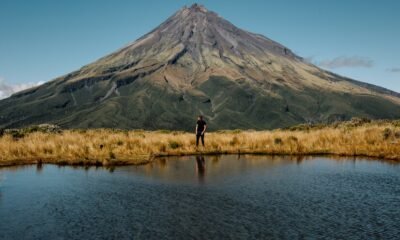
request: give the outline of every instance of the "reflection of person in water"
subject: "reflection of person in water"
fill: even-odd
[[[197,172],[199,179],[203,180],[204,179],[205,171],[205,160],[203,156],[196,156],[196,162]]]

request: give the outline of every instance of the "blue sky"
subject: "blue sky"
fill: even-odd
[[[3,87],[3,95],[43,81],[47,81],[76,69],[120,48],[150,31],[184,5],[192,5],[194,1],[179,0],[175,1],[157,0],[136,1],[132,0],[60,0],[56,1],[50,0],[0,0],[0,96]],[[252,32],[260,33],[286,46],[299,55],[308,59],[314,63],[339,74],[388,88],[400,92],[400,1],[394,0],[371,1],[365,0],[338,0],[334,1],[322,0],[285,1],[251,0],[243,1],[213,0],[196,1],[238,26]]]

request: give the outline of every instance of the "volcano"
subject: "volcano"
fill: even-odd
[[[321,69],[298,56],[286,47],[262,35],[249,32],[236,27],[215,13],[200,5],[195,4],[181,9],[152,31],[123,48],[75,71],[39,86],[19,92],[0,102],[0,127],[19,127],[42,123],[52,123],[67,128],[100,128],[193,130],[197,114],[204,115],[210,129],[269,129],[289,126],[301,123],[328,122],[349,119],[353,117],[365,117],[375,119],[387,119],[400,118],[400,94],[377,86],[350,79]]]

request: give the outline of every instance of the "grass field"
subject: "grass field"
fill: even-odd
[[[254,131],[230,130],[205,133],[206,147],[195,148],[195,137],[194,133],[168,131],[152,131],[134,130],[130,131],[107,129],[73,130],[63,130],[52,132],[47,132],[38,127],[15,130],[6,130],[0,133],[0,166],[7,166],[23,164],[46,163],[74,165],[109,165],[142,164],[150,161],[159,156],[205,154],[220,154],[235,153],[248,154],[305,155],[317,155],[362,156],[400,161],[400,121],[372,121],[360,119],[353,119],[352,121],[338,123],[330,125],[301,125],[286,129],[281,129],[270,131]]]

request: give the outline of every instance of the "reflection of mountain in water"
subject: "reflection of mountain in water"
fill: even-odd
[[[261,171],[281,165],[287,165],[302,161],[303,157],[296,157],[296,158],[277,156],[231,155],[218,155],[214,156],[193,156],[177,157],[161,158],[149,164],[138,167],[128,167],[123,171],[134,171],[135,173],[144,175],[157,180],[183,182],[202,181],[223,179],[227,177],[232,177],[239,174],[244,174],[247,172],[253,172],[257,169]]]
[[[318,161],[322,157],[304,156],[279,156],[257,155],[219,155],[209,156],[205,155],[202,156],[166,157],[155,160],[155,161],[148,164],[140,166],[130,166],[118,168],[118,172],[127,172],[130,174],[141,175],[161,182],[165,181],[170,182],[185,183],[198,182],[202,183],[223,180],[245,174],[272,174],[272,168],[292,165],[292,167],[311,167],[315,168],[322,167],[318,164],[334,165],[337,164],[353,162],[354,166],[362,162],[375,162],[380,160],[375,159],[357,158],[352,159],[332,156],[329,157],[330,161]],[[382,163],[394,165],[398,166],[400,164],[392,161],[381,161]]]

